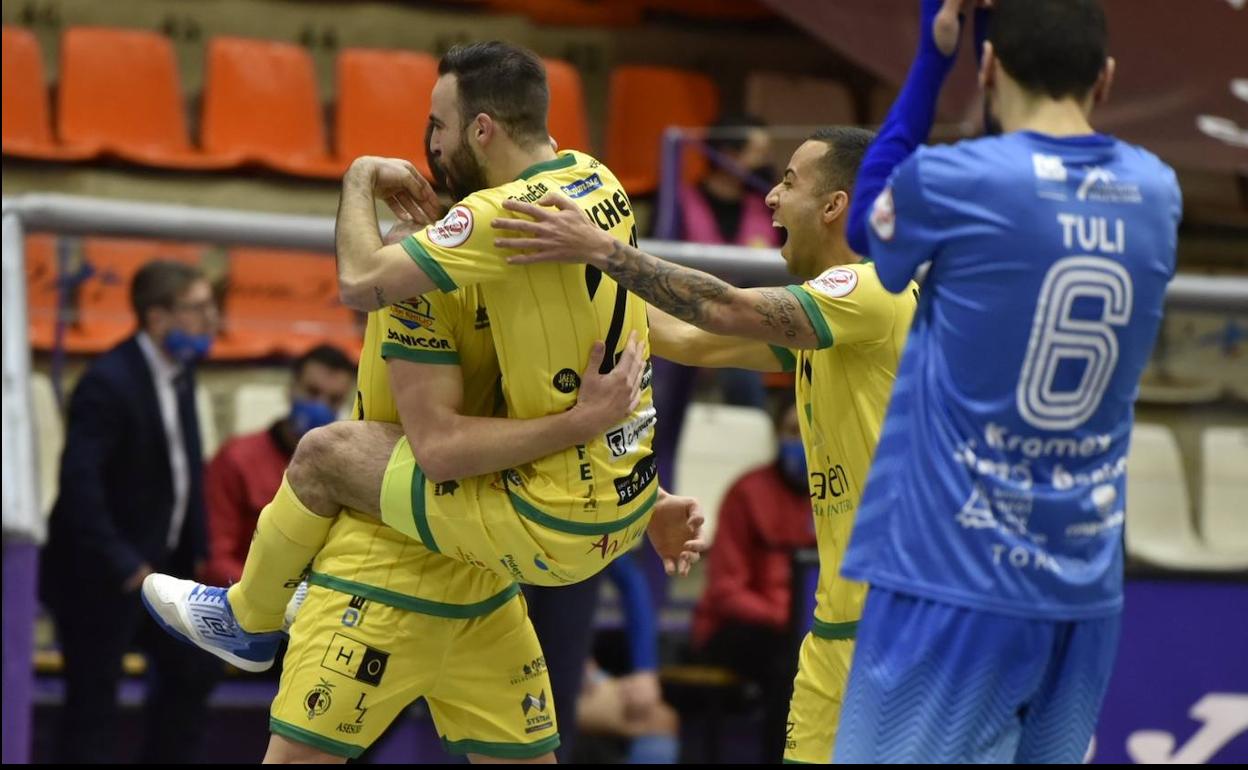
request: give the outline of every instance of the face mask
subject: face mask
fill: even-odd
[[[310,399],[297,399],[292,402],[289,423],[295,434],[300,437],[313,429],[327,425],[337,420],[337,415],[330,407],[319,401]]]
[[[213,338],[211,334],[190,334],[178,329],[173,329],[165,337],[163,343],[166,352],[175,360],[185,365],[195,363],[205,358],[211,349]]]
[[[785,479],[796,487],[803,488],[807,485],[807,471],[805,451],[800,439],[793,438],[781,440],[779,446],[778,462],[780,470]]]

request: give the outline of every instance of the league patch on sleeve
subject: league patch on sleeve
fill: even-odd
[[[829,270],[811,281],[810,285],[822,294],[834,298],[840,298],[848,295],[856,288],[858,281],[858,275],[853,269],[838,267]]]
[[[474,223],[473,215],[470,209],[462,205],[457,205],[450,209],[444,218],[438,222],[428,226],[426,235],[431,243],[446,248],[458,247],[467,241],[471,235]]]
[[[893,238],[895,230],[895,209],[891,185],[883,190],[874,202],[870,217],[870,224],[879,238],[884,241],[889,241]]]

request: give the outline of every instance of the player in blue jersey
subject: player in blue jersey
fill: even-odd
[[[857,184],[861,201],[892,172],[870,210],[851,212],[851,243],[867,247],[883,284],[896,292],[926,263],[930,264],[842,574],[870,583],[835,753],[836,762],[1078,762],[1086,752],[1116,655],[1122,594],[1126,456],[1138,383],[1158,331],[1166,286],[1173,274],[1181,197],[1174,172],[1154,155],[1092,129],[1089,111],[1109,90],[1114,64],[1107,56],[1105,16],[1097,0],[995,0],[981,66],[989,113],[1004,133],[950,146],[923,147],[941,82],[953,59],[929,32],[941,0],[923,0],[924,40],[906,86],[863,165]]]

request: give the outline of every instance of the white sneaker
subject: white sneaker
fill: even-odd
[[[144,605],[159,625],[176,638],[199,647],[244,671],[257,672],[267,670],[273,665],[281,636],[280,632],[248,633],[240,627],[229,604],[226,589],[154,573],[144,579],[141,594]]]
[[[301,581],[294,594],[288,603],[284,613],[282,632],[288,636],[291,628],[295,621],[297,613],[307,597],[309,589],[309,583],[305,580]]]

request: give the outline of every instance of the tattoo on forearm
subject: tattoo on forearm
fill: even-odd
[[[634,292],[649,303],[682,320],[705,328],[714,308],[732,302],[735,292],[731,285],[711,275],[669,263],[647,254],[632,246],[617,242],[607,261],[606,272],[627,289]],[[808,322],[797,301],[787,290],[781,288],[756,289],[753,294],[761,299],[752,305],[759,326],[777,330],[788,340],[795,340]],[[730,332],[749,336],[748,331],[738,328]],[[726,333],[731,330],[711,330]]]
[[[617,241],[607,261],[607,273],[623,286],[657,307],[684,321],[696,324],[705,321],[712,306],[724,302],[731,293],[732,286],[713,276],[665,262]]]
[[[800,309],[794,297],[786,289],[772,288],[756,290],[761,299],[753,308],[759,313],[763,326],[774,328],[782,332],[786,339],[794,339],[798,336],[795,324],[805,317],[799,314]]]

